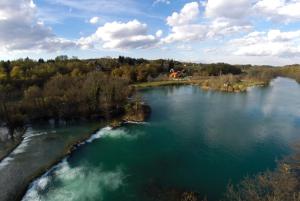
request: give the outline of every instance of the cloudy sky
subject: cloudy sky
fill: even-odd
[[[14,59],[22,57],[41,58],[52,58],[57,55],[64,54],[81,58],[92,58],[108,56],[116,57],[120,55],[149,58],[173,58],[179,60],[198,62],[222,62],[246,64],[269,64],[276,65],[300,63],[300,0],[159,0],[11,0],[0,0],[0,59]]]

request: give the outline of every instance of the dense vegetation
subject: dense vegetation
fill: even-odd
[[[228,64],[223,63],[220,63],[216,64],[204,64],[200,71],[203,75],[214,76],[230,74],[235,75],[241,74],[242,72],[241,68]]]
[[[28,122],[52,119],[58,120],[62,119],[105,118],[110,118],[121,114],[129,110],[128,107],[132,105],[130,99],[134,94],[134,90],[130,87],[130,83],[143,82],[164,72],[168,72],[170,68],[173,68],[175,62],[159,60],[151,62],[141,59],[136,59],[120,57],[118,59],[106,58],[91,60],[80,60],[76,58],[69,58],[66,56],[60,56],[53,60],[44,61],[42,58],[36,61],[27,58],[14,61],[0,61],[0,123],[5,124],[13,134],[14,129],[23,125]]]
[[[299,168],[300,152],[299,147],[295,150],[295,154],[282,160],[278,162],[278,167],[273,171],[267,171],[259,174],[254,177],[248,177],[243,180],[239,185],[235,186],[229,185],[228,190],[225,195],[225,200],[232,201],[280,201],[284,200],[289,201],[300,201],[300,189]]]
[[[127,57],[80,60],[74,57],[70,58],[66,56],[59,56],[52,60],[46,60],[40,59],[36,61],[28,58],[11,61],[0,61],[0,122],[10,128],[11,132],[16,128],[28,122],[32,122],[38,120],[59,119],[106,118],[110,118],[122,114],[127,111],[129,106],[132,105],[130,97],[134,97],[134,91],[133,84],[157,81],[170,81],[169,77],[169,73],[171,69],[178,71],[184,72],[184,76],[190,80],[197,81],[203,87],[228,91],[241,91],[253,83],[267,83],[277,75],[295,78],[299,81],[300,73],[300,67],[296,66],[290,66],[282,68],[273,68],[265,66],[261,67],[248,65],[240,66],[235,66],[228,64],[221,63],[215,64],[206,64],[186,63],[170,60],[150,60],[129,58]]]
[[[285,77],[289,77],[295,79],[299,84],[300,82],[300,65],[288,65],[290,66],[286,66],[279,69],[279,75]]]

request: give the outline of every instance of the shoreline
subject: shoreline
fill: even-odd
[[[175,86],[188,85],[192,85],[200,87],[202,90],[209,91],[214,91],[230,93],[237,93],[246,92],[249,88],[254,87],[263,87],[268,85],[273,79],[268,82],[256,81],[244,81],[244,80],[238,83],[233,84],[233,86],[224,86],[225,84],[224,82],[221,87],[206,86],[208,85],[205,83],[209,81],[209,79],[205,79],[203,80],[170,80],[162,81],[146,82],[130,85],[133,87],[137,89],[137,90],[141,90],[151,88],[167,86]]]
[[[106,128],[116,129],[124,125],[130,123],[134,123],[129,121],[125,121],[121,119],[114,119],[109,121],[101,126],[95,129],[89,134],[85,134],[82,139],[78,140],[73,144],[69,146],[64,150],[64,154],[59,157],[55,160],[49,162],[48,166],[42,168],[37,172],[34,175],[30,180],[30,182],[29,182],[18,196],[16,196],[16,200],[22,201],[28,190],[32,187],[31,185],[38,179],[46,174],[66,159],[70,157],[74,154],[74,152],[78,150],[85,145],[89,143],[87,142],[98,132],[103,129]],[[139,122],[133,122],[136,123],[141,123]]]
[[[82,139],[78,140],[73,144],[64,149],[64,155],[61,156],[56,159],[57,160],[50,161],[47,167],[43,167],[37,172],[34,175],[30,180],[30,181],[20,193],[20,194],[16,196],[16,200],[22,200],[26,194],[26,193],[30,188],[31,184],[36,180],[44,175],[57,165],[61,163],[65,158],[71,157],[73,153],[81,147],[80,145],[82,144],[92,137],[98,131],[103,128],[105,128],[105,125],[104,127],[100,127],[96,129],[93,130],[92,134],[85,134]]]
[[[44,175],[48,172],[52,170],[54,167],[62,162],[67,158],[72,156],[76,150],[77,151],[80,148],[82,143],[84,143],[83,145],[85,145],[85,143],[84,142],[88,140],[91,137],[98,131],[106,127],[107,126],[103,126],[93,131],[92,134],[87,134],[90,136],[86,136],[86,138],[82,140],[77,142],[71,146],[69,146],[66,150],[65,155],[61,157],[55,162],[51,163],[53,165],[49,165],[49,167],[41,173],[39,175],[35,176],[35,178],[31,180],[31,182],[27,185],[26,189],[23,193],[19,200],[23,200],[22,199],[26,193],[30,188],[32,183],[33,182],[38,179]],[[112,130],[113,129],[114,129],[124,125],[124,124],[129,123],[120,119],[117,120],[115,119],[108,122],[110,123],[105,125],[109,125],[111,128],[113,120],[118,122],[118,126],[113,126]],[[167,85],[162,85],[165,86]]]
[[[144,82],[136,84],[132,84],[131,86],[138,89],[142,89],[158,87],[165,86],[172,86],[189,85],[193,83],[189,80],[166,80],[164,81],[158,81],[148,82]]]

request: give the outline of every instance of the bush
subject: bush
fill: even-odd
[[[268,171],[260,174],[253,178],[247,178],[244,180],[239,185],[235,187],[231,185],[229,186],[224,200],[233,201],[300,201],[299,181],[296,174],[291,170],[290,166],[284,163],[280,163],[278,169],[272,172]]]
[[[214,76],[230,74],[237,75],[242,73],[241,69],[232,65],[223,63],[220,63],[216,64],[212,64],[206,65],[201,69],[202,73],[206,74],[210,76]]]

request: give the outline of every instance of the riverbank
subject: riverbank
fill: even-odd
[[[132,86],[138,89],[148,88],[164,86],[168,86],[181,85],[188,85],[193,83],[189,80],[183,80],[179,79],[177,80],[166,80],[160,81],[146,82],[134,84]]]
[[[143,122],[150,116],[151,109],[147,104],[138,102],[133,102],[128,108],[124,115],[114,119],[100,123],[97,123],[89,129],[85,129],[81,132],[81,128],[74,130],[72,133],[72,125],[64,125],[62,131],[57,130],[51,131],[41,131],[33,135],[26,133],[22,139],[12,152],[6,156],[0,165],[0,187],[2,190],[0,193],[0,201],[8,201],[21,200],[25,194],[30,184],[37,178],[41,176],[55,165],[65,158],[69,156],[81,145],[85,142],[102,127],[109,125],[113,128],[116,128],[123,125],[126,121],[139,122]],[[18,150],[25,147],[29,148],[30,151]],[[13,176],[17,178],[16,180],[10,180]],[[65,134],[65,132],[69,132],[71,136]],[[37,164],[36,160],[40,161]],[[50,124],[49,127],[51,129]]]
[[[213,79],[209,79],[199,83],[199,86],[204,90],[211,90],[225,92],[233,93],[246,92],[249,88],[254,87],[261,87],[266,86],[270,83],[269,82],[265,82],[253,80],[240,80],[235,82],[229,83],[231,82],[224,82],[217,80]]]
[[[249,88],[257,86],[267,86],[271,80],[265,81],[256,80],[252,79],[240,79],[234,76],[221,76],[217,77],[213,76],[209,76],[204,77],[190,77],[187,79],[182,79],[157,81],[151,82],[145,82],[131,85],[137,89],[153,88],[154,87],[184,85],[196,85],[203,89],[204,90],[210,90],[226,92],[245,92]]]

